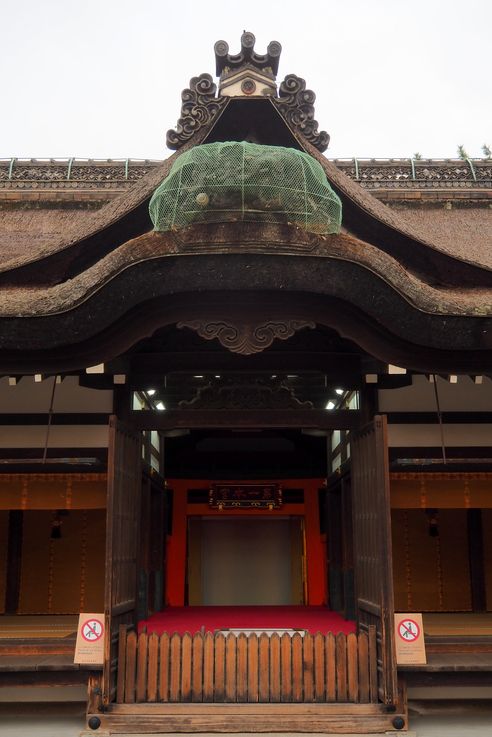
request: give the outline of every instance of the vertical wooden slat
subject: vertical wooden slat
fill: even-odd
[[[259,672],[258,649],[258,639],[257,634],[253,633],[248,636],[248,702],[253,703],[259,701]]]
[[[295,633],[292,637],[292,700],[295,702],[303,702],[303,647],[302,638],[299,633]]]
[[[181,636],[175,632],[171,637],[170,644],[170,677],[169,700],[171,702],[179,702],[180,698],[181,670]]]
[[[308,703],[314,701],[314,648],[313,637],[310,633],[306,632],[303,639],[303,668],[304,690],[304,702]]]
[[[162,636],[121,632],[118,697],[122,703],[166,701],[177,702],[204,701],[221,703],[338,702],[365,703],[378,701],[377,634],[375,626],[370,626],[367,633],[328,635],[306,633],[304,637],[263,633],[259,638],[255,635],[215,635],[207,634]]]
[[[264,703],[269,701],[270,688],[269,687],[269,675],[270,677],[269,668],[269,637],[266,633],[262,633],[259,638],[259,701]]]
[[[324,702],[326,698],[325,667],[325,638],[319,631],[314,637],[314,700],[317,702]]]
[[[358,674],[358,650],[357,635],[354,633],[349,633],[346,638],[347,642],[347,671],[348,693],[348,700],[351,702],[357,703],[359,699]]]
[[[169,684],[170,662],[170,639],[168,633],[163,633],[160,638],[159,648],[160,654],[158,688],[158,697],[159,701],[165,702],[169,701]]]
[[[359,703],[368,703],[370,699],[369,678],[369,650],[367,633],[361,632],[358,636],[358,652],[359,670],[358,674],[359,688]]]
[[[244,633],[239,633],[237,640],[237,695],[236,693],[237,702],[243,703],[248,701],[248,654],[247,650],[248,646],[248,639]]]
[[[280,638],[277,633],[273,633],[270,638],[270,662],[269,666],[270,674],[270,702],[280,702],[281,698],[281,681],[280,658]]]
[[[151,702],[155,702],[157,699],[158,664],[158,653],[159,639],[157,633],[152,633],[148,639],[148,663],[147,686],[147,701]]]
[[[203,666],[204,660],[204,636],[200,633],[194,633],[192,645],[192,679],[191,700],[194,702],[201,702],[203,698],[204,680],[204,670]]]
[[[119,629],[118,652],[118,662],[117,685],[117,703],[124,703],[125,687],[126,656],[127,644],[127,629],[126,625],[120,625]]]
[[[292,639],[290,635],[286,633],[284,633],[281,638],[281,702],[288,702],[292,701]]]
[[[203,660],[203,702],[208,703],[213,702],[214,698],[214,637],[211,632],[207,632],[204,637]]]
[[[378,681],[377,658],[377,638],[376,627],[371,624],[368,628],[369,665],[370,699],[371,703],[377,703],[378,699]]]
[[[334,633],[327,633],[325,640],[325,656],[326,678],[326,700],[329,702],[334,702],[337,700],[336,681],[337,676],[336,655],[336,643]]]
[[[135,689],[136,667],[137,641],[137,636],[136,632],[130,632],[127,637],[126,660],[125,687],[125,697],[124,699],[126,703],[135,703]]]
[[[215,666],[214,673],[214,701],[219,703],[224,701],[225,695],[225,638],[223,634],[220,633],[215,635],[214,648],[214,662]]]
[[[346,637],[343,633],[339,633],[336,637],[336,672],[337,694],[337,702],[347,702],[347,656]]]
[[[147,651],[148,637],[146,632],[142,632],[138,637],[137,652],[137,671],[136,694],[136,698],[137,702],[144,702],[146,699],[147,673],[148,652]]]
[[[182,636],[181,645],[181,696],[180,700],[183,702],[190,702],[191,700],[192,659],[192,639],[190,633],[186,633]]]
[[[229,633],[226,638],[226,651],[225,674],[225,702],[236,702],[236,654],[237,638],[235,634]]]

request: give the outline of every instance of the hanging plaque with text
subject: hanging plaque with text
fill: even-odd
[[[216,509],[239,509],[243,508],[254,509],[279,509],[282,505],[282,490],[280,484],[270,483],[264,484],[235,484],[231,485],[223,484],[213,484],[209,492],[209,507]]]

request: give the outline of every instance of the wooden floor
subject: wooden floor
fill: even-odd
[[[8,616],[4,615],[0,617],[0,640],[5,639],[49,639],[70,637],[75,635],[77,630],[78,616],[63,616],[41,615],[35,616],[27,615],[22,615]]]
[[[492,612],[488,613],[423,613],[424,635],[434,637],[442,636],[447,637],[452,636],[467,637],[492,636]]]

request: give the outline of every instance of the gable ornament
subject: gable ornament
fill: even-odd
[[[198,319],[194,320],[177,322],[177,328],[188,328],[194,331],[201,337],[207,340],[217,339],[223,347],[232,352],[244,355],[250,355],[261,352],[270,347],[275,340],[287,340],[297,332],[305,328],[314,329],[316,324],[311,321],[292,319],[284,321],[270,320],[257,324],[245,322],[228,322],[224,320],[218,320],[210,321],[206,319]]]

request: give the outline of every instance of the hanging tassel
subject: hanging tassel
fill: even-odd
[[[59,511],[58,513],[57,511],[53,519],[51,528],[50,539],[60,539],[62,536],[61,528],[62,522]]]
[[[428,518],[428,530],[429,536],[434,537],[438,537],[439,535],[438,515],[437,510],[432,509],[426,511]]]

